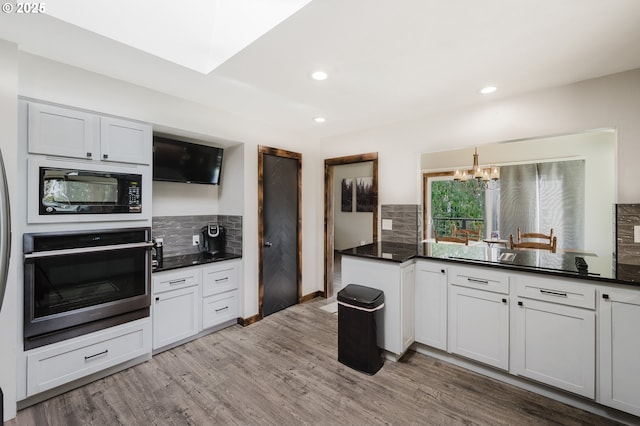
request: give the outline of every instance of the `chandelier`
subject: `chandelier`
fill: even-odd
[[[499,167],[493,166],[483,169],[479,166],[477,149],[476,147],[473,156],[473,168],[469,171],[464,170],[462,171],[458,169],[454,173],[454,181],[462,182],[466,182],[470,179],[475,179],[477,186],[480,186],[485,189],[493,189],[497,188],[499,184],[500,172]]]

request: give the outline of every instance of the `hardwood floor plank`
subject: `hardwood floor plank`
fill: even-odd
[[[375,376],[367,376],[337,362],[337,316],[320,309],[328,301],[320,299],[281,311],[247,327],[234,326],[157,355],[147,362],[23,410],[8,425],[56,426],[61,425],[257,425],[346,424],[367,425],[390,424],[450,425],[609,425],[616,423],[598,416],[411,351],[396,363],[387,361]]]

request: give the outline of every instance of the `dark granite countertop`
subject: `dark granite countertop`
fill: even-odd
[[[640,271],[637,280],[617,280],[611,259],[606,259],[587,253],[563,252],[556,253],[540,250],[513,250],[497,246],[490,247],[484,244],[464,246],[459,244],[441,243],[424,243],[417,245],[402,243],[378,242],[340,251],[344,255],[401,263],[417,258],[432,259],[469,264],[481,265],[492,267],[576,278],[613,283],[640,285]],[[579,273],[575,261],[576,256],[583,257],[588,266],[588,273]]]
[[[151,272],[158,272],[176,269],[186,267],[217,262],[234,259],[238,259],[242,257],[241,255],[231,254],[226,254],[214,257],[206,254],[199,253],[197,254],[193,254],[177,256],[164,257],[162,267],[153,268]]]

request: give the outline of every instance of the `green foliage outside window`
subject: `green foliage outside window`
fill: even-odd
[[[483,228],[485,207],[485,190],[477,187],[476,181],[472,180],[465,182],[458,182],[452,180],[448,181],[433,181],[431,184],[431,211],[435,229],[437,230],[439,235],[450,235],[452,224],[454,224],[460,229],[469,229],[476,230],[479,226]]]

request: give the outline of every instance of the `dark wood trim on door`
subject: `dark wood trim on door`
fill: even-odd
[[[324,168],[325,172],[324,176],[325,184],[324,217],[324,296],[329,297],[333,293],[334,255],[334,192],[333,188],[334,172],[334,166],[372,161],[372,175],[373,197],[373,221],[372,238],[374,243],[377,242],[378,230],[378,153],[368,153],[336,158],[326,159]]]
[[[298,163],[298,190],[297,194],[298,204],[297,239],[298,248],[297,253],[297,292],[299,304],[302,302],[302,198],[302,154],[281,149],[274,148],[258,145],[258,235],[259,257],[258,278],[259,292],[258,296],[259,310],[258,315],[260,319],[264,318],[263,307],[264,288],[263,277],[264,239],[263,207],[264,195],[263,189],[264,167],[264,155],[271,155],[286,158],[296,159]]]
[[[428,179],[434,177],[451,176],[455,175],[453,171],[446,172],[423,173],[422,187],[422,192],[423,200],[422,198],[423,213],[422,211],[423,219],[422,221],[423,225],[423,239],[430,238],[427,234],[428,230],[428,225],[427,208],[428,210],[427,201],[428,197],[427,193],[428,189]]]

